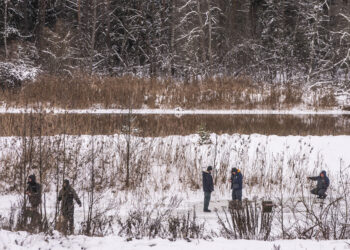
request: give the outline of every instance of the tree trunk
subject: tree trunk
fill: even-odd
[[[7,35],[8,25],[7,20],[8,4],[8,0],[3,0],[5,1],[4,10],[4,41],[5,57],[5,61],[7,61],[8,57],[7,39]]]
[[[211,75],[212,59],[212,24],[211,7],[211,0],[207,0],[208,10],[208,47],[209,63],[208,68],[209,66],[209,75]]]
[[[95,44],[96,35],[97,17],[97,0],[93,0],[93,18],[92,22],[91,39],[90,57],[90,73],[94,72],[93,71],[93,59],[95,52],[94,54]]]
[[[39,49],[41,49],[43,44],[43,30],[45,23],[46,5],[46,0],[39,0],[39,6],[38,23],[37,38]]]
[[[110,0],[106,0],[105,6],[107,15],[106,18],[106,36],[107,54],[107,60],[109,71],[112,71],[111,51],[111,39],[110,35],[111,31],[111,2]]]
[[[24,0],[23,3],[23,7],[24,23],[24,27],[25,35],[27,35],[29,30],[29,26],[28,13],[27,8],[28,10],[28,0]]]
[[[81,0],[77,0],[77,6],[78,10],[77,14],[78,22],[78,30],[80,36],[81,28]]]
[[[110,0],[106,0],[105,4],[106,10],[106,15],[107,13],[106,18],[106,43],[109,50],[111,47],[111,40],[110,36],[111,26],[111,12],[110,7],[111,3],[110,5]]]
[[[169,74],[174,77],[175,73],[174,59],[175,53],[175,22],[176,4],[175,0],[171,0],[170,13],[171,18],[170,23],[170,61]]]
[[[204,63],[206,62],[206,58],[205,51],[206,53],[205,44],[205,33],[203,20],[201,14],[200,4],[200,0],[197,0],[197,13],[199,21],[201,31],[202,35],[201,39],[200,40],[201,49],[202,57],[202,63]]]
[[[251,30],[251,34],[252,38],[255,38],[257,34],[256,26],[257,14],[257,10],[258,4],[256,2],[252,2],[250,3],[249,14],[250,24]]]

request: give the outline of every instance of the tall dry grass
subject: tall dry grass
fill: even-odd
[[[172,115],[133,115],[134,123],[138,130],[138,135],[149,137],[160,137],[172,135],[188,135],[198,133],[198,127],[205,125],[206,130],[211,133],[222,134],[232,134],[236,133],[243,134],[251,134],[256,133],[269,135],[273,134],[282,136],[293,135],[339,135],[350,134],[350,116],[304,116],[282,115],[233,115],[229,116],[215,115],[186,115],[181,117],[177,117]],[[59,135],[64,134],[73,135],[92,134],[92,130],[97,135],[105,135],[120,134],[127,118],[127,114],[117,115],[63,114],[58,115],[48,114],[4,114],[0,116],[0,136],[19,136],[31,133],[37,137],[41,132],[46,135]],[[24,122],[32,126],[23,127]]]
[[[224,77],[207,79],[200,82],[182,83],[169,79],[150,79],[127,76],[121,77],[103,77],[78,74],[71,78],[46,75],[40,76],[36,81],[24,84],[21,89],[4,91],[0,93],[0,100],[8,105],[22,107],[28,105],[34,106],[39,103],[43,105],[70,109],[95,107],[110,108],[140,108],[144,107],[153,108],[174,108],[178,107],[204,109],[244,109],[263,108],[274,109],[287,108],[303,104],[303,91],[299,86],[288,85],[274,86],[263,84],[253,84],[250,80]],[[332,106],[336,104],[331,92],[315,92],[315,99],[312,105],[316,107]]]

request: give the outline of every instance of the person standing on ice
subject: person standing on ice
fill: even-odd
[[[29,208],[27,212],[31,220],[30,225],[32,227],[34,227],[39,226],[40,220],[41,220],[39,211],[39,207],[42,201],[41,198],[41,186],[40,184],[36,182],[36,178],[34,174],[28,177],[28,179],[26,193],[28,197],[31,207]]]
[[[208,165],[207,170],[202,172],[203,180],[204,201],[204,212],[210,212],[212,211],[208,209],[211,197],[211,192],[215,191],[214,190],[214,188],[213,179],[211,173],[213,168],[211,167],[213,166],[209,166]]]
[[[326,192],[328,188],[330,183],[329,179],[326,174],[326,171],[322,171],[319,176],[311,177],[306,177],[310,180],[317,181],[317,187],[311,190],[311,194],[318,195],[318,198],[323,199],[325,199],[327,195],[326,196]]]
[[[231,178],[229,181],[231,182],[232,196],[232,200],[235,201],[242,201],[242,189],[243,175],[242,175],[240,170],[236,168],[232,168],[231,174]]]
[[[69,229],[69,233],[72,234],[74,233],[74,200],[75,200],[81,208],[81,204],[82,205],[80,200],[75,190],[70,186],[69,182],[70,181],[66,179],[63,183],[63,188],[59,191],[58,201],[62,201],[61,206],[61,214],[63,217],[63,224],[62,226],[65,234],[67,234]]]

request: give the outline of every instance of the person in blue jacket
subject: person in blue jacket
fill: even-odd
[[[242,188],[243,176],[240,170],[236,168],[232,168],[231,175],[231,179],[229,180],[231,183],[232,195],[232,199],[233,201],[237,200],[238,201],[242,201]]]
[[[210,212],[212,211],[208,209],[211,197],[211,192],[215,191],[214,190],[214,188],[213,179],[211,174],[212,168],[213,170],[212,166],[208,166],[207,169],[207,170],[202,172],[203,182],[204,200],[204,212]]]
[[[330,183],[329,179],[326,174],[326,171],[322,171],[319,176],[311,177],[306,177],[310,180],[317,181],[317,187],[311,190],[311,194],[318,195],[318,198],[323,199],[325,199],[327,195],[326,196],[326,192],[328,188]]]

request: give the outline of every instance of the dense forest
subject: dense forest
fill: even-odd
[[[17,72],[24,68],[30,68],[54,75],[71,75],[78,71],[103,75],[118,76],[130,73],[137,76],[164,77],[172,77],[185,80],[197,77],[223,76],[248,77],[256,82],[279,83],[298,83],[336,85],[344,87],[349,86],[350,40],[350,1],[346,0],[0,0],[0,74],[9,76],[9,72]],[[23,79],[29,75],[24,73]]]

